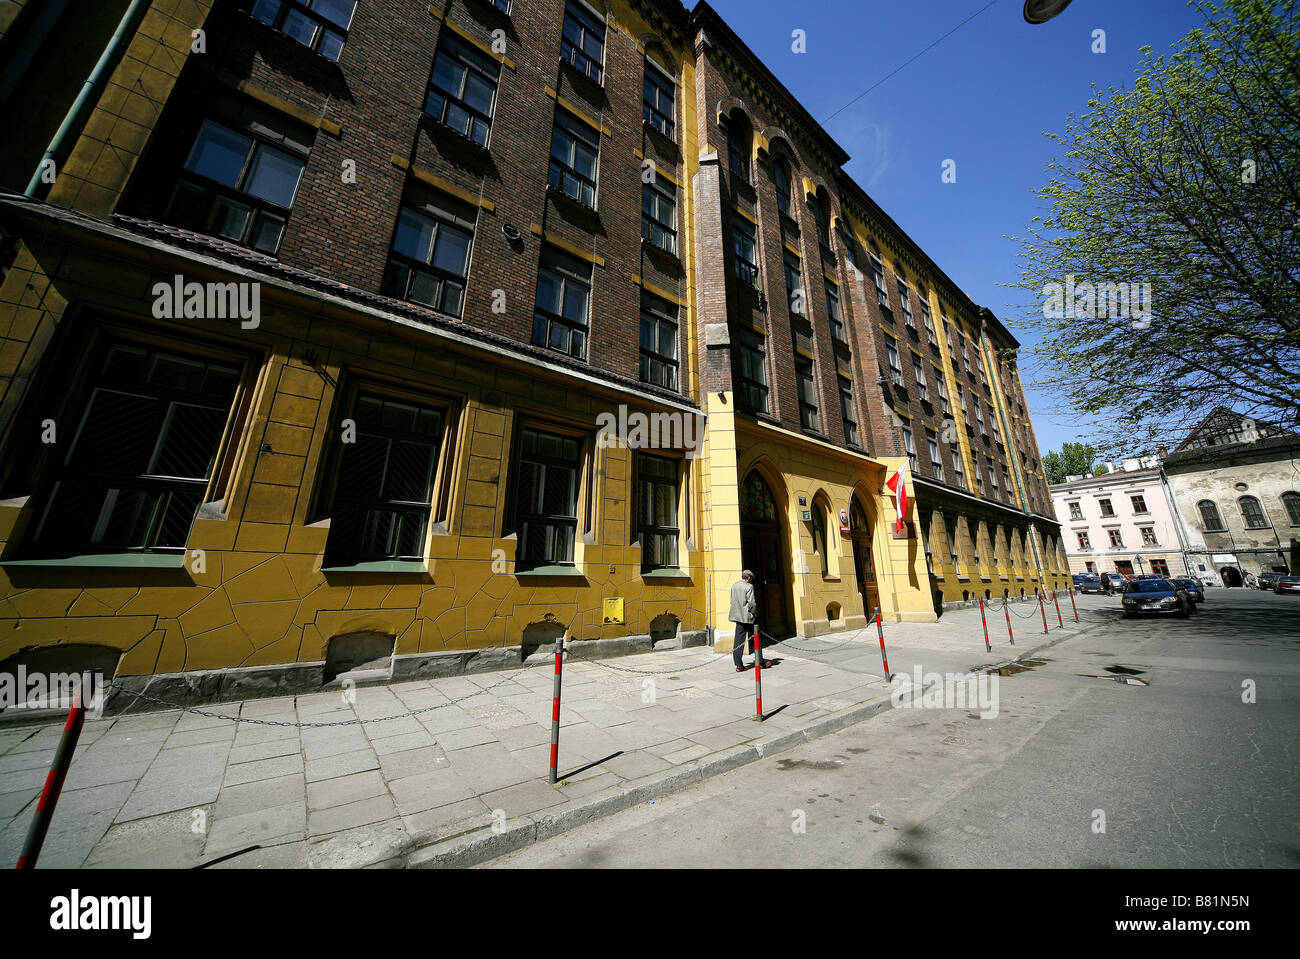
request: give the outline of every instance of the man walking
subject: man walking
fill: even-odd
[[[735,583],[731,589],[730,620],[736,624],[735,637],[733,648],[733,660],[738,673],[746,670],[742,657],[742,649],[754,653],[752,639],[757,618],[757,606],[755,590],[753,585],[754,575],[751,570],[745,569],[742,574],[741,580]],[[768,661],[763,661],[763,666],[769,666]]]

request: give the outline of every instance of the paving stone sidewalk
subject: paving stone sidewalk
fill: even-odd
[[[40,859],[39,867],[341,867],[466,864],[517,846],[855,722],[890,705],[874,624],[865,630],[788,641],[764,651],[781,662],[763,673],[764,722],[754,721],[754,673],[735,673],[730,659],[707,648],[678,649],[600,661],[565,658],[558,786],[547,783],[554,658],[520,670],[357,688],[350,703],[340,691],[212,705],[203,709],[242,721],[168,710],[87,722]],[[1052,636],[1044,636],[1036,605],[1015,604],[1016,647],[1008,646],[1004,622],[989,620],[994,650],[985,652],[977,608],[950,611],[934,624],[884,624],[891,671],[957,671],[1008,659],[1088,626],[1089,616],[1060,630],[1050,610]],[[62,725],[26,726],[0,725],[0,865],[17,861]],[[308,726],[359,719],[346,725]]]

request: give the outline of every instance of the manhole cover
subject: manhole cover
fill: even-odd
[[[951,736],[943,739],[941,744],[957,746],[965,746],[969,744],[968,741],[959,737]]]

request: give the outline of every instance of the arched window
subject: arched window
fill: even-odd
[[[1223,531],[1225,528],[1216,504],[1209,500],[1202,500],[1197,505],[1201,518],[1204,531]]]
[[[814,552],[820,556],[823,576],[827,576],[829,571],[825,516],[822,505],[818,502],[814,501],[811,512],[812,518],[812,528]]]
[[[1293,491],[1288,491],[1282,495],[1281,499],[1288,513],[1290,524],[1293,526],[1300,526],[1300,493]]]
[[[750,520],[764,522],[776,522],[778,518],[775,500],[769,488],[758,470],[753,470],[747,477],[741,491],[740,511],[742,520]]]
[[[1267,528],[1269,524],[1258,499],[1252,496],[1242,496],[1237,500],[1247,529]]]
[[[791,192],[791,174],[788,166],[783,159],[776,159],[773,166],[773,176],[776,189],[779,210],[783,213],[790,215]]]
[[[813,199],[811,204],[816,224],[818,239],[825,246],[830,246],[829,223],[829,205],[824,190],[819,188]]]
[[[745,181],[749,181],[749,160],[752,140],[750,123],[740,110],[733,110],[727,117],[727,141],[729,170]]]

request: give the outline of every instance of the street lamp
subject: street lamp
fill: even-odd
[[[1139,565],[1139,571],[1140,575],[1144,573],[1143,558],[1139,555],[1135,555],[1134,559]]]
[[[1035,25],[1046,22],[1063,12],[1069,5],[1072,0],[1025,0],[1023,15],[1026,22]]]

